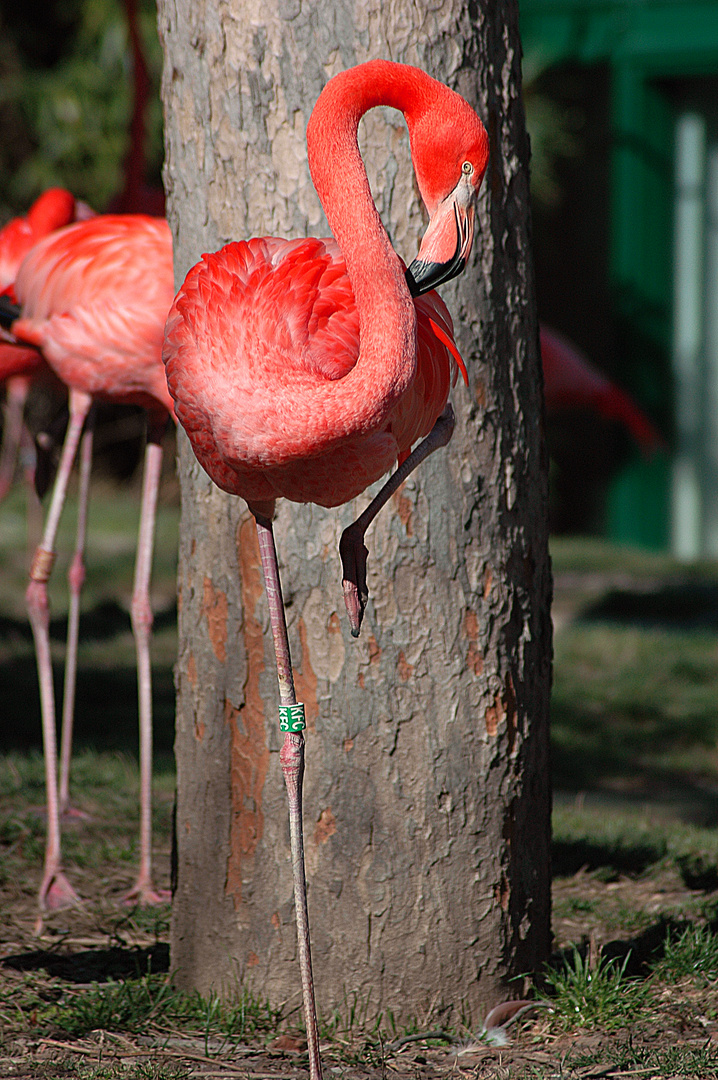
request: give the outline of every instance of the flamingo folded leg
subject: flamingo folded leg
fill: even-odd
[[[455,425],[455,418],[452,406],[448,403],[428,435],[416,447],[391,476],[357,520],[347,527],[342,534],[339,547],[343,571],[343,592],[352,635],[358,637],[368,597],[366,578],[367,549],[364,543],[364,537],[367,529],[378,513],[410,473],[432,453],[450,441]]]

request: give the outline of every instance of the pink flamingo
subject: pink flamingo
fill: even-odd
[[[332,78],[320,95],[307,128],[310,172],[336,240],[262,238],[229,245],[191,269],[168,317],[163,355],[177,415],[188,434],[198,459],[219,487],[245,498],[256,520],[278,668],[281,728],[286,734],[280,757],[287,788],[300,962],[312,1079],[321,1076],[311,965],[303,855],[301,797],[304,762],[303,707],[296,702],[272,524],[276,497],[333,507],[352,499],[399,461],[401,465],[369,507],[341,538],[345,599],[353,634],[358,634],[366,597],[364,532],[375,515],[411,469],[451,436],[454,415],[446,400],[459,363],[448,311],[437,295],[419,296],[464,269],[472,244],[475,201],[487,161],[487,137],[479,118],[461,97],[416,68],[377,59]],[[418,185],[431,219],[418,256],[407,272],[394,251],[374,205],[357,144],[357,124],[368,108],[391,105],[406,116]]]
[[[21,266],[14,288],[22,310],[9,327],[16,341],[37,347],[69,390],[70,420],[42,540],[33,559],[26,599],[36,647],[41,696],[48,811],[48,827],[43,878],[39,893],[40,911],[61,909],[79,901],[66,876],[61,861],[54,698],[49,640],[49,610],[46,585],[55,558],[54,545],[71,469],[82,436],[80,505],[89,477],[92,448],[91,408],[94,400],[143,405],[149,417],[138,547],[131,611],[137,653],[140,731],[140,866],[137,881],[125,899],[149,904],[168,898],[153,889],[151,873],[151,773],[152,747],[150,641],[152,618],[149,591],[155,512],[162,457],[161,440],[172,406],[161,361],[162,328],[174,293],[170,231],[164,220],[138,215],[107,215],[71,225],[49,236],[34,247]],[[76,553],[70,573],[78,586],[85,571]]]
[[[12,484],[19,447],[23,445],[28,448],[31,465],[26,467],[30,515],[40,517],[41,512],[35,489],[35,448],[23,420],[24,408],[31,386],[45,380],[60,383],[38,349],[3,341],[0,345],[0,381],[6,382],[6,405],[2,447],[0,454],[0,498],[4,497]],[[26,216],[13,219],[0,231],[0,296],[15,300],[14,283],[23,259],[41,239],[67,224],[94,216],[94,211],[63,188],[49,188],[35,201]],[[86,519],[86,507],[89,488],[89,464],[81,486],[75,556],[69,578],[70,602],[69,606],[60,769],[59,804],[62,815],[80,815],[69,804],[69,778],[76,677],[81,588],[84,572],[81,567]]]
[[[606,419],[621,422],[645,452],[649,454],[665,444],[663,438],[649,419],[630,396],[598,370],[578,348],[565,337],[554,330],[542,325],[540,329],[540,341],[546,408],[549,415],[565,409],[586,408],[594,410]]]
[[[84,203],[78,202],[70,192],[61,188],[50,188],[37,198],[25,216],[12,219],[0,231],[0,294],[14,299],[14,282],[24,257],[40,239],[66,224],[92,216],[92,211]],[[0,500],[5,497],[11,486],[21,441],[31,446],[31,440],[24,426],[23,413],[31,384],[38,378],[47,376],[48,368],[38,351],[7,343],[0,344],[0,382],[6,383],[6,399],[2,446],[0,453]],[[29,469],[27,479],[30,487],[33,480],[33,470]]]

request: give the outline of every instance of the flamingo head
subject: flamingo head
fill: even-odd
[[[485,128],[474,111],[462,98],[445,88],[451,96],[447,100],[445,113],[438,125],[436,114],[420,116],[413,124],[409,121],[412,153],[419,189],[431,218],[417,257],[406,271],[407,282],[411,296],[418,296],[455,277],[465,268],[472,248],[476,202],[488,159],[488,139]]]
[[[40,195],[27,213],[27,220],[35,239],[39,240],[51,232],[72,222],[76,219],[76,201],[70,192],[61,188],[50,188]]]

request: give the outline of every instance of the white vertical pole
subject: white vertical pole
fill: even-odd
[[[710,142],[707,158],[706,189],[706,247],[705,298],[705,354],[706,376],[705,413],[705,472],[703,497],[704,507],[704,542],[705,554],[714,557],[718,556],[718,144]]]
[[[673,470],[672,497],[672,546],[676,557],[687,560],[699,556],[702,548],[702,503],[700,482],[703,342],[704,202],[706,143],[705,121],[700,115],[688,112],[678,118],[676,130],[676,194],[674,248],[674,310],[673,365],[676,393],[677,448]]]

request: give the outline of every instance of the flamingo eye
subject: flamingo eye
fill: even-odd
[[[467,175],[473,172],[473,166],[471,162],[465,161],[462,166],[462,173]]]

